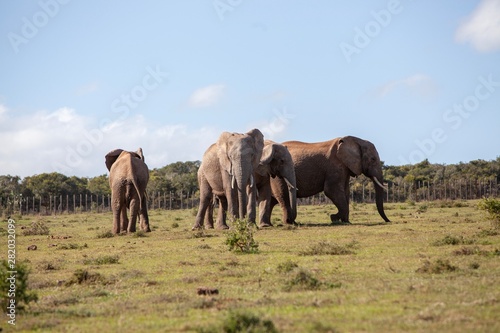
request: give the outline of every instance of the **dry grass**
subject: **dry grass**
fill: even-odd
[[[70,215],[43,217],[38,220],[50,229],[50,236],[37,234],[23,235],[20,231],[17,238],[17,260],[28,260],[31,270],[29,287],[40,296],[17,321],[16,331],[87,332],[199,332],[219,331],[238,314],[239,320],[265,324],[281,332],[500,332],[497,315],[500,311],[500,236],[475,202],[459,204],[424,204],[387,204],[387,212],[393,223],[382,223],[373,205],[357,204],[351,213],[351,225],[330,225],[328,216],[335,211],[332,205],[300,207],[298,214],[299,227],[289,228],[279,225],[279,210],[272,216],[276,227],[254,231],[253,237],[259,245],[258,253],[244,254],[229,251],[225,242],[228,231],[206,230],[198,234],[190,230],[194,219],[191,211],[151,211],[150,218],[153,231],[145,237],[122,235],[106,238],[113,222],[110,214]],[[218,294],[199,296],[196,291],[201,287],[218,290]],[[30,228],[32,219],[18,220],[16,225]],[[37,245],[37,251],[26,251],[31,244]],[[1,323],[4,332],[13,329]]]

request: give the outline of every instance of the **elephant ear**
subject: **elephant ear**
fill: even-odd
[[[254,169],[255,169],[259,166],[258,165],[261,160],[261,158],[264,146],[264,137],[261,131],[257,129],[253,129],[246,133],[246,134],[252,137],[254,141],[255,152],[253,164]]]
[[[234,134],[227,132],[223,132],[220,136],[216,144],[218,149],[217,148],[217,153],[221,168],[230,174],[232,174],[232,168],[231,161],[228,155],[229,148],[228,146],[230,143],[229,138]]]
[[[110,151],[105,157],[105,163],[108,170],[109,171],[119,156],[124,150],[122,149],[117,149]]]
[[[347,137],[339,138],[339,142],[337,150],[337,156],[341,161],[350,171],[350,172],[356,176],[360,175],[362,172],[362,154],[361,149],[359,145],[353,137]]]
[[[260,161],[260,165],[265,165],[269,164],[272,160],[274,156],[276,147],[276,145],[273,141],[267,140],[266,139],[263,149]]]
[[[142,148],[137,148],[139,149],[135,152],[140,159],[144,162],[145,162],[145,157],[144,157]]]

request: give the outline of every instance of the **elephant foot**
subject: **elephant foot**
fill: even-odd
[[[229,229],[229,226],[225,225],[227,224],[223,224],[221,225],[217,225],[217,229],[221,230],[225,230]]]
[[[212,225],[205,225],[205,229],[209,230],[210,229],[214,229],[214,226]]]
[[[259,228],[269,228],[274,226],[270,223],[260,223],[259,226]]]
[[[336,214],[331,214],[330,217],[332,224],[351,224],[348,220],[348,219],[340,217],[340,214],[338,213]]]
[[[196,224],[192,227],[192,231],[198,230],[202,229],[202,226],[198,224]]]

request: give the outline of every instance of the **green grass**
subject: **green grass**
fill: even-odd
[[[452,203],[395,203],[386,205],[391,224],[383,223],[373,204],[358,204],[351,212],[351,225],[331,225],[328,216],[336,210],[332,206],[299,206],[296,228],[281,225],[279,208],[275,210],[272,218],[276,227],[253,231],[253,238],[258,244],[258,252],[250,254],[229,251],[226,242],[229,231],[210,230],[190,231],[194,221],[192,211],[150,211],[152,232],[138,236],[124,234],[108,237],[113,223],[111,213],[25,217],[17,221],[17,260],[27,262],[30,269],[28,289],[38,295],[38,303],[31,302],[17,318],[15,332],[69,332],[223,332],[226,326],[268,327],[282,332],[498,332],[500,307],[500,234],[474,202]],[[30,229],[34,220],[50,234],[23,234],[22,230]],[[198,296],[198,288],[218,289],[218,294]],[[15,330],[3,321],[0,325],[5,333]],[[28,251],[26,247],[37,244],[37,251]],[[8,238],[4,225],[0,237]]]

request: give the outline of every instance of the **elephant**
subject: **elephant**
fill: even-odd
[[[287,224],[295,224],[297,206],[296,206],[297,190],[295,172],[293,161],[288,149],[283,145],[270,140],[265,140],[264,147],[260,163],[254,175],[258,193],[259,213],[260,227],[268,227],[273,225],[270,220],[271,214],[271,203],[272,197],[271,178],[277,178],[282,180],[285,185],[280,189],[283,196],[286,196],[288,200],[281,206],[283,213],[283,222]]]
[[[215,143],[210,146],[204,154],[198,173],[198,180],[200,191],[200,203],[193,230],[201,228],[208,208],[214,203],[214,194],[220,202],[220,206],[217,222],[217,229],[228,229],[224,212],[229,212],[232,218],[255,220],[256,208],[256,189],[253,174],[260,161],[264,144],[263,134],[257,129],[253,129],[246,133],[237,133],[223,132]]]
[[[383,206],[384,192],[382,167],[378,152],[371,142],[352,136],[346,136],[323,142],[309,143],[294,141],[289,141],[281,143],[287,147],[292,157],[295,168],[297,191],[297,198],[309,197],[323,191],[338,209],[338,213],[329,215],[332,222],[340,221],[349,223],[349,178],[363,174],[374,181],[376,195],[376,205],[378,212],[384,221],[390,222],[385,213]],[[282,206],[287,198],[280,189],[284,188],[284,180],[278,178],[270,179],[274,199],[271,204],[271,210],[279,202]]]
[[[149,178],[149,170],[146,164],[142,149],[140,148],[135,152],[125,151],[122,149],[116,149],[108,153],[105,157],[105,163],[107,168],[110,173],[109,178],[109,182],[112,193],[111,197],[112,201],[111,205],[113,213],[113,233],[118,235],[121,231],[136,232],[136,221],[138,214],[140,218],[140,226],[143,231],[150,232],[150,228],[147,207],[146,189]],[[127,207],[130,211],[130,225],[127,216]]]
[[[259,227],[271,227],[270,215],[270,208],[272,197],[272,193],[270,181],[271,178],[278,177],[284,180],[286,186],[283,190],[286,194],[288,199],[286,204],[282,206],[283,212],[283,221],[288,224],[294,224],[296,213],[296,185],[294,165],[290,154],[285,146],[270,140],[265,140],[262,156],[258,166],[254,173],[254,179],[257,190],[257,194],[259,210]],[[215,203],[219,198],[214,196],[210,206],[209,206],[205,215],[205,227],[209,228],[213,228],[213,210]],[[224,214],[222,207],[218,212]],[[255,223],[255,219],[250,221]],[[218,218],[225,218],[223,216]]]

